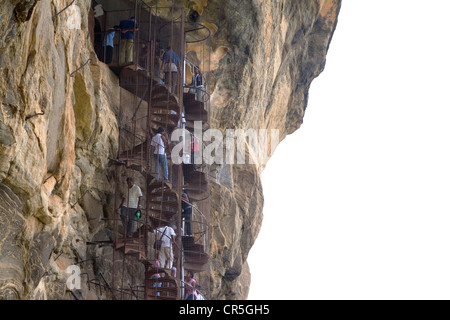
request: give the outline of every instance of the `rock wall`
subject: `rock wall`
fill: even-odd
[[[82,268],[87,278],[108,267],[107,262],[97,259],[100,254],[85,245],[87,241],[108,237],[108,225],[98,218],[112,217],[114,206],[114,176],[108,160],[116,156],[118,139],[117,116],[119,99],[118,80],[112,72],[94,56],[89,27],[90,0],[80,0],[56,16],[71,1],[61,0],[4,0],[0,12],[0,166],[0,299],[73,299],[66,289],[67,269],[71,264],[92,260]],[[337,22],[341,0],[266,0],[198,0],[186,2],[189,7],[199,13],[199,21],[209,26],[213,33],[211,40],[211,127],[222,129],[280,129],[280,140],[300,127],[307,103],[309,85],[324,68],[327,49]],[[263,195],[260,178],[264,165],[213,165],[212,196],[211,290],[213,299],[243,299],[247,296],[251,273],[246,263],[248,253],[258,234],[262,221]],[[105,291],[89,290],[84,280],[78,299],[106,299]],[[107,253],[107,248],[97,249]]]
[[[91,3],[87,0],[81,1],[54,18],[56,13],[67,5],[67,1],[57,0],[26,1],[10,0],[2,2],[0,18],[0,71],[2,75],[0,79],[0,197],[3,201],[0,213],[1,226],[0,259],[0,297],[19,299],[60,299],[66,296],[65,286],[68,274],[64,272],[69,265],[86,259],[86,241],[90,239],[99,226],[98,219],[111,206],[109,199],[114,190],[108,166],[108,158],[116,156],[118,131],[116,121],[114,100],[110,98],[115,90],[110,84],[117,83],[106,66],[97,64],[96,59],[71,76],[74,71],[85,64],[91,57],[92,47],[88,31],[88,14]]]
[[[216,67],[212,73],[213,86],[212,103],[212,127],[223,129],[279,129],[279,141],[300,127],[306,109],[310,84],[323,70],[328,47],[336,25],[341,2],[337,0],[311,1],[265,1],[261,0],[245,1],[210,1],[203,8],[200,20],[214,24],[216,31],[212,40],[213,58],[212,65]],[[247,296],[250,283],[250,273],[246,261],[250,249],[257,237],[262,222],[263,194],[260,178],[264,163],[257,165],[221,165],[214,168],[217,179],[213,183],[212,201],[213,215],[213,264],[211,269],[214,296],[220,299],[241,299]]]

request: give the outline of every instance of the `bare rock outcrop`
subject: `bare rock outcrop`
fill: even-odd
[[[217,26],[213,39],[213,56],[221,60],[211,63],[217,67],[213,70],[212,127],[223,129],[278,129],[280,140],[300,127],[308,101],[308,91],[313,79],[319,75],[325,66],[327,51],[336,23],[341,1],[208,1],[200,18]],[[264,163],[257,165],[222,165],[216,167],[212,198],[214,232],[213,237],[213,265],[211,269],[214,296],[220,299],[241,299],[246,296],[250,281],[246,264],[248,253],[258,234],[262,221],[263,193],[260,178]]]
[[[0,140],[0,173],[2,205],[0,216],[3,223],[0,250],[0,297],[20,299],[62,299],[65,294],[66,268],[71,264],[84,259],[86,255],[86,241],[90,239],[97,226],[93,217],[108,207],[108,198],[115,188],[110,179],[107,161],[117,149],[118,132],[113,102],[108,95],[110,89],[103,86],[110,73],[109,69],[95,60],[77,72],[73,72],[92,58],[87,16],[91,5],[90,1],[79,1],[60,15],[53,17],[66,5],[66,1],[11,1],[2,2],[0,24],[3,30],[0,34],[0,69],[2,76],[0,82]]]

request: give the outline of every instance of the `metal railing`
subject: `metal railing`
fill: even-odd
[[[191,206],[192,210],[192,215],[190,221],[189,220],[190,225],[190,229],[194,231],[190,233],[194,236],[194,241],[195,243],[203,245],[205,249],[205,253],[207,253],[206,247],[208,249],[209,239],[209,227],[210,227],[208,219],[206,217],[198,207],[191,203],[184,200],[181,200]],[[182,227],[183,232],[182,235],[187,237],[186,230],[186,221],[184,217]]]

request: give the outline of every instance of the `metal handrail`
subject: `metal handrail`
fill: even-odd
[[[200,26],[195,29],[185,31],[186,35],[188,33],[206,29],[207,30],[207,34],[208,35],[204,36],[198,40],[186,40],[187,43],[193,43],[202,42],[208,39],[211,35],[211,31],[209,28],[202,24],[197,22],[188,22],[188,24],[193,24],[191,25]]]
[[[133,136],[141,141],[142,143],[146,141],[145,137],[143,137],[138,134],[134,133],[130,130],[126,128],[126,127],[122,125],[123,126],[119,126],[119,130],[122,130]]]
[[[207,35],[203,36],[201,39],[195,40],[187,40],[186,38],[186,43],[193,43],[202,42],[210,38],[211,34],[211,30],[209,30],[209,28],[202,24],[195,22],[184,22],[187,24],[191,24],[199,26],[198,28],[190,30],[185,30],[185,34],[192,32],[199,31],[197,30],[202,30],[206,29],[207,31]],[[168,25],[171,23],[167,23],[165,24],[164,24],[160,27],[159,32]],[[180,23],[183,21],[177,21],[182,19],[180,18],[182,17],[175,19],[174,19],[173,23]]]
[[[200,238],[203,238],[203,244],[206,248],[206,244],[209,230],[210,226],[208,222],[208,221],[203,213],[198,207],[191,203],[187,201],[183,200],[180,200],[190,205],[194,210],[200,214],[201,220],[202,221],[199,221],[191,220],[190,223],[198,223],[201,227],[200,234],[201,234]],[[202,228],[204,227],[205,229]]]

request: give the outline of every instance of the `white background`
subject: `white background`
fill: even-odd
[[[450,0],[344,0],[327,57],[326,69],[312,84],[303,127],[280,144],[263,174],[265,203],[263,227],[248,259],[252,275],[249,299],[450,299],[450,155],[449,151],[450,125],[449,77],[450,73]]]

